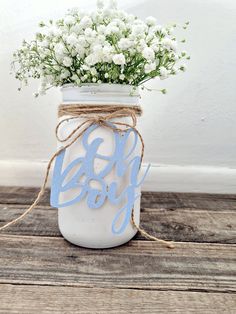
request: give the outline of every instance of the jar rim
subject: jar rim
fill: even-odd
[[[93,90],[93,89],[98,92],[104,92],[103,88],[104,88],[106,92],[117,92],[121,91],[126,92],[132,92],[133,95],[139,95],[139,87],[137,86],[127,84],[123,84],[103,83],[83,83],[80,85],[76,85],[72,83],[68,83],[61,86],[61,91],[63,91],[67,89],[72,89],[77,90],[82,92],[83,91],[88,92]]]
[[[61,87],[62,99],[63,103],[71,103],[77,102],[88,103],[92,104],[95,103],[112,104],[110,103],[118,104],[122,103],[133,104],[138,104],[140,96],[139,89],[131,85],[119,84],[110,84],[102,83],[100,84],[92,83],[90,84],[84,84],[80,86],[77,86],[73,84],[66,84]]]

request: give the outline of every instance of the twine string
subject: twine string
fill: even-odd
[[[92,125],[96,124],[99,126],[104,127],[117,132],[124,132],[130,129],[134,130],[138,135],[141,142],[141,149],[140,168],[143,159],[144,151],[144,142],[142,136],[136,127],[137,121],[136,115],[141,115],[141,108],[138,106],[134,106],[100,105],[87,105],[75,104],[69,105],[61,105],[59,108],[58,117],[67,116],[58,123],[55,130],[57,140],[62,143],[69,141],[69,142],[54,153],[50,159],[46,168],[46,172],[42,186],[35,200],[30,207],[25,210],[20,216],[0,227],[0,231],[1,231],[23,219],[28,213],[32,211],[39,202],[45,192],[52,164],[55,159],[60,153],[68,148],[76,142]],[[163,240],[149,234],[144,229],[137,225],[134,219],[134,207],[132,210],[131,219],[132,225],[146,238],[164,244],[169,248],[174,248],[174,246],[171,242]],[[78,125],[73,131],[63,138],[59,136],[59,130],[64,123],[79,118],[85,118],[85,120]],[[110,124],[110,121],[122,117],[127,117],[131,119],[131,123],[113,121]]]

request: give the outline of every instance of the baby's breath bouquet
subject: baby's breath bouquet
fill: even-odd
[[[134,86],[138,86],[151,79],[157,77],[164,79],[185,70],[185,65],[179,61],[189,58],[185,51],[177,50],[177,41],[173,34],[174,25],[165,27],[158,25],[155,17],[149,17],[142,21],[133,15],[117,9],[115,1],[110,1],[106,7],[102,1],[98,1],[97,9],[90,13],[85,13],[76,8],[69,10],[65,17],[56,21],[51,20],[47,23],[39,22],[40,30],[31,42],[23,41],[22,47],[14,53],[13,66],[16,78],[26,85],[29,78],[40,79],[40,86],[38,92],[34,95],[45,94],[46,90],[54,86],[60,86],[70,83],[77,86],[90,83],[101,83],[128,84]],[[189,22],[184,25],[185,29]]]

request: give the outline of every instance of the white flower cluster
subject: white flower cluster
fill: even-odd
[[[165,27],[158,25],[155,18],[149,16],[145,22],[132,15],[117,9],[115,1],[110,1],[109,5],[105,6],[103,1],[99,0],[97,10],[88,14],[82,12],[76,8],[69,11],[64,18],[47,24],[43,22],[39,23],[40,31],[30,43],[24,41],[21,48],[14,53],[14,59],[13,63],[17,79],[27,84],[29,78],[41,79],[39,94],[44,94],[49,87],[56,86],[61,86],[67,83],[78,85],[85,83],[103,83],[126,84],[137,86],[150,79],[156,77],[163,79],[176,74],[181,70],[185,70],[185,64],[178,64],[180,60],[189,58],[185,51],[178,52],[176,38],[172,35],[173,27]]]

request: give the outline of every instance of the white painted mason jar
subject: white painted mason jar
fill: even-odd
[[[112,231],[112,221],[119,210],[124,205],[123,201],[117,205],[112,204],[107,198],[102,206],[96,209],[88,207],[86,197],[71,206],[58,208],[58,220],[60,232],[66,240],[76,245],[89,248],[106,248],[118,246],[127,242],[136,234],[137,230],[130,221],[122,234],[114,234]],[[138,105],[139,101],[139,91],[128,85],[110,84],[88,84],[77,87],[69,84],[61,87],[62,95],[62,105],[73,104],[99,105],[103,104],[122,105],[126,106],[131,105]],[[98,137],[102,138],[104,141],[99,148],[98,153],[107,156],[111,156],[114,151],[114,131],[103,127],[99,127],[89,136],[89,142]],[[84,156],[85,151],[79,138],[71,147],[67,148],[63,165],[63,170],[74,160],[79,157]],[[130,182],[130,174],[128,170],[122,178],[117,176],[113,168],[111,171],[104,179],[108,187],[111,182],[116,182],[118,185],[118,193],[122,192]],[[65,136],[72,132],[78,125],[84,121],[84,117],[65,122],[60,132],[60,136]],[[78,193],[75,187],[71,190],[61,193],[60,198],[61,203],[66,202],[74,198]],[[134,207],[134,219],[136,224],[139,225],[140,217],[140,196],[135,200]],[[99,159],[94,161],[94,172],[98,171],[104,168],[106,161]],[[139,142],[130,157],[140,156],[141,146]],[[117,121],[131,123],[130,118],[126,117],[112,120]],[[129,151],[129,147],[132,147],[133,141],[133,137],[128,138],[126,150]],[[100,188],[97,181],[89,183],[92,188]],[[136,195],[141,193],[139,186],[135,191]],[[118,222],[122,224],[122,216]],[[65,118],[70,116],[63,116],[60,120]],[[58,148],[62,146],[58,141]]]

